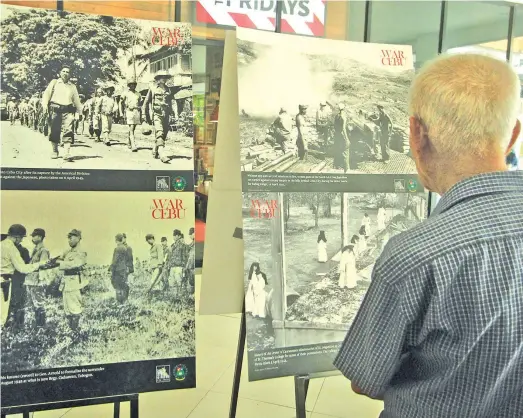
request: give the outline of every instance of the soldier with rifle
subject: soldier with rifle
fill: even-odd
[[[123,304],[127,301],[129,294],[128,276],[130,272],[129,269],[129,263],[128,259],[129,255],[127,248],[124,243],[124,238],[123,234],[117,234],[115,238],[116,244],[113,254],[112,262],[108,269],[111,273],[111,282],[116,293],[116,299],[119,304]]]

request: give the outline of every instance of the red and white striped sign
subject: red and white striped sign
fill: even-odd
[[[275,31],[276,9],[276,2],[282,1],[282,9],[281,32],[320,37],[324,35],[325,9],[325,0],[224,0],[201,0],[196,2],[196,20],[201,23],[233,26],[271,31]]]

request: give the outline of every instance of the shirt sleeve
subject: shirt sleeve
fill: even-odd
[[[407,331],[405,318],[402,312],[401,298],[396,288],[380,279],[379,275],[374,270],[371,284],[359,310],[334,362],[335,366],[365,394],[373,398],[377,398],[382,396],[400,365],[404,349],[404,342]]]
[[[10,257],[12,263],[16,271],[21,272],[19,273],[25,274],[32,273],[38,269],[38,264],[26,264],[20,254],[17,248],[14,246],[9,249]]]

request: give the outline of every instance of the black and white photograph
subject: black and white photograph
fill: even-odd
[[[416,174],[415,164],[409,153],[407,99],[409,86],[414,75],[412,50],[410,46],[387,45],[341,41],[281,34],[237,28],[238,66],[238,82],[242,171],[307,173],[396,174]]]
[[[191,24],[141,20],[22,7],[1,5],[1,63],[2,103],[7,110],[1,120],[1,164],[3,168],[47,169],[158,170],[193,170],[192,54]]]
[[[248,351],[267,352],[275,349],[341,342],[353,320],[370,284],[374,263],[391,237],[420,223],[427,215],[427,193],[244,193],[243,206],[243,233],[245,260],[244,268],[245,302]]]
[[[150,360],[195,357],[194,252],[194,198],[192,193],[142,193],[3,191],[1,220],[2,228],[2,318],[1,359],[2,375],[17,372]]]

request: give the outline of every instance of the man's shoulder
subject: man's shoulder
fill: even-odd
[[[464,248],[472,248],[486,242],[492,242],[497,240],[523,236],[523,197],[517,202],[506,197],[501,196],[474,199],[460,204],[440,214],[430,217],[412,228],[391,238],[376,263],[376,267],[391,281],[395,281],[408,278],[410,274],[416,270],[428,265],[441,258],[453,253],[462,253]]]

